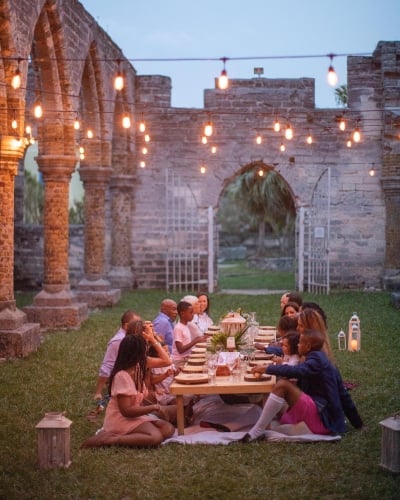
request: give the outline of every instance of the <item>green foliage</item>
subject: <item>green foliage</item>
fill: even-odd
[[[82,200],[74,200],[74,204],[69,210],[69,224],[84,224],[84,199]]]
[[[28,224],[43,224],[44,196],[44,187],[28,169],[24,169],[24,180],[25,184],[24,191],[24,222]]]
[[[347,85],[343,84],[335,89],[334,94],[335,92],[335,100],[337,104],[342,106],[345,107],[348,105],[348,90]]]
[[[228,261],[218,266],[218,280],[220,289],[257,289],[280,290],[289,290],[294,289],[295,281],[293,272],[263,270],[254,268],[249,268],[246,261]]]
[[[122,313],[129,308],[137,309],[145,319],[153,319],[166,292],[162,290],[125,292],[120,303],[111,308],[93,311],[79,330],[58,331],[45,334],[40,349],[26,358],[0,363],[0,422],[0,498],[11,500],[94,499],[228,499],[293,498],[320,499],[396,499],[400,490],[400,475],[391,474],[379,468],[381,428],[379,422],[399,411],[400,363],[399,311],[390,306],[390,294],[365,292],[332,293],[329,297],[304,294],[304,299],[318,302],[327,313],[331,340],[339,367],[345,380],[356,381],[358,385],[351,393],[365,422],[366,430],[361,432],[351,429],[339,443],[273,443],[233,444],[229,446],[192,446],[170,445],[150,450],[122,448],[80,450],[80,444],[100,426],[87,421],[84,416],[92,407],[92,399],[98,370],[107,342],[118,326]],[[37,435],[35,426],[47,411],[64,411],[73,422],[71,429],[71,451],[72,465],[66,470],[40,470],[37,465]],[[257,319],[263,324],[276,324],[279,318],[279,295],[244,295],[211,294],[211,316],[217,320],[228,310],[242,309],[257,312]],[[361,318],[362,349],[359,353],[337,352],[337,334],[340,328],[346,329],[347,322],[354,310]],[[15,297],[19,306],[28,301],[21,293]],[[173,298],[178,299],[184,294],[169,294]]]

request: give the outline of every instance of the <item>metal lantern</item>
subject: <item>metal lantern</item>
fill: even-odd
[[[399,473],[400,471],[400,413],[399,413],[379,423],[382,427],[381,450],[381,461],[380,466],[392,472]]]
[[[359,351],[361,347],[361,337],[360,320],[356,313],[353,313],[349,321],[348,332],[348,338],[347,347],[349,351]]]
[[[62,467],[67,468],[71,464],[70,455],[70,428],[72,421],[66,418],[63,413],[55,412],[45,413],[44,417],[36,426],[38,433],[38,455],[40,468],[55,468]]]

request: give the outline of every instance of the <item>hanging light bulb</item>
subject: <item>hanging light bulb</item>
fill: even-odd
[[[19,66],[20,62],[20,59],[18,59],[17,63],[17,67],[14,75],[11,82],[11,86],[16,90],[20,88],[21,84],[21,78]]]
[[[149,152],[148,151],[147,147],[143,147],[142,150],[142,154],[145,155]]]
[[[217,148],[215,145],[211,147],[211,152],[212,154],[216,154],[217,150]]]
[[[281,141],[280,147],[280,151],[283,152],[286,150],[285,144],[282,142]]]
[[[218,79],[218,87],[220,90],[224,90],[228,88],[229,82],[226,69],[225,68],[225,64],[227,60],[226,56],[221,59],[223,62],[223,69]]]
[[[74,125],[73,125],[75,130],[79,130],[80,128],[80,122],[77,116],[76,116],[74,121]]]
[[[357,121],[357,125],[353,133],[353,140],[355,143],[359,143],[361,139],[361,135],[360,130],[358,124],[358,119]]]
[[[341,131],[345,131],[346,127],[346,122],[343,116],[339,119],[339,128]]]
[[[124,87],[124,78],[120,68],[121,64],[121,62],[118,58],[118,71],[115,77],[114,82],[114,87],[117,91],[121,91]]]
[[[127,129],[131,127],[131,122],[130,118],[128,114],[124,114],[123,118],[122,119],[122,124],[123,128]]]
[[[212,135],[213,131],[213,125],[211,121],[208,121],[204,128],[204,135],[208,137],[210,137]]]
[[[313,138],[310,132],[309,131],[306,139],[306,142],[311,145],[313,142]]]
[[[201,140],[202,144],[206,145],[208,142],[208,140],[206,136],[202,136]]]
[[[29,125],[27,125],[25,129],[26,134],[31,135],[32,131],[31,126]]]
[[[327,78],[328,84],[333,87],[334,87],[337,85],[338,81],[338,77],[332,64],[334,56],[334,54],[330,54],[328,55],[330,58],[330,65],[328,69]]]
[[[149,134],[145,134],[144,138],[145,142],[148,142],[146,143],[150,142],[150,136]]]
[[[14,130],[18,128],[18,124],[16,119],[14,117],[11,123],[11,126]]]
[[[371,177],[375,176],[376,172],[374,166],[376,164],[372,163],[372,166],[369,171],[369,174]]]
[[[141,160],[139,164],[140,166],[140,168],[145,168],[146,166],[146,162],[143,160]]]
[[[206,172],[206,167],[202,164],[200,167],[200,172],[201,174],[205,174]]]
[[[145,124],[143,116],[142,117],[139,123],[139,132],[143,133],[144,131],[145,133],[146,128],[146,124]]]
[[[275,132],[279,132],[281,130],[281,126],[279,121],[277,117],[276,118],[274,122],[274,130]]]
[[[94,134],[92,130],[90,129],[88,129],[87,132],[87,137],[88,139],[92,139],[94,136]]]
[[[40,103],[37,103],[34,108],[34,116],[39,119],[43,116],[43,112],[42,107]]]
[[[80,154],[84,154],[85,151],[83,146],[80,146],[79,148],[79,152]]]
[[[260,133],[258,131],[256,138],[256,144],[261,144],[262,142],[262,137]]]
[[[293,130],[290,124],[288,124],[285,130],[285,137],[287,140],[291,140],[293,137]]]
[[[258,175],[259,177],[263,177],[264,175],[264,171],[261,167],[258,171]]]
[[[349,148],[353,147],[352,146],[352,142],[350,138],[349,138],[346,143],[346,146]]]

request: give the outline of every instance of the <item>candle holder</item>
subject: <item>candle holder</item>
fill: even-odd
[[[360,320],[356,313],[354,312],[349,321],[348,332],[348,338],[347,347],[349,351],[355,352],[360,350],[361,346],[361,337]]]
[[[380,466],[383,468],[395,473],[400,473],[400,413],[394,414],[394,416],[380,422],[382,427],[381,450],[381,461]]]
[[[44,417],[36,426],[38,430],[38,447],[39,467],[47,469],[60,467],[67,468],[71,464],[70,455],[70,428],[72,421],[66,418],[63,413],[57,412],[48,412]]]

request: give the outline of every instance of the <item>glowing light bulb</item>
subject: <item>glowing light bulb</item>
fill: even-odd
[[[202,136],[201,140],[202,144],[206,145],[208,142],[208,140],[206,136]]]
[[[140,165],[140,168],[145,168],[146,166],[146,162],[142,160],[139,165]]]
[[[145,155],[149,152],[148,151],[147,147],[143,147],[142,150],[142,154]]]
[[[289,123],[285,130],[285,137],[287,140],[291,140],[293,137],[293,130]]]
[[[221,75],[219,76],[218,83],[218,87],[220,90],[224,90],[228,88],[229,82],[226,70],[224,68],[221,72]]]
[[[212,146],[211,148],[211,152],[212,154],[216,154],[217,150],[217,147],[216,146]]]
[[[276,117],[274,124],[274,130],[275,132],[279,132],[281,130],[281,126],[279,121]]]
[[[306,141],[308,144],[312,144],[313,142],[313,138],[311,134],[309,133],[306,139]]]
[[[74,121],[74,125],[73,125],[75,130],[79,130],[80,128],[80,122],[77,116]]]
[[[263,169],[259,169],[258,173],[259,177],[263,177],[264,175],[264,170]]]
[[[210,137],[212,135],[213,131],[213,126],[211,122],[210,121],[205,125],[204,130],[204,135],[208,137]]]
[[[346,122],[342,116],[339,122],[339,128],[341,131],[345,131],[346,127]]]
[[[353,133],[353,141],[356,143],[360,142],[361,138],[361,134],[359,129],[357,126]]]
[[[327,77],[327,81],[330,86],[334,87],[337,85],[338,81],[338,77],[336,73],[332,64],[333,59],[334,55],[332,54],[329,55],[330,59],[330,65],[328,69]]]
[[[14,129],[17,129],[18,125],[17,120],[14,118],[11,123],[11,127]]]
[[[281,142],[280,147],[280,151],[283,152],[287,149],[286,148],[284,144],[284,143]]]
[[[206,172],[206,167],[203,165],[201,165],[200,168],[200,172],[201,174],[205,174]]]
[[[32,132],[31,126],[27,125],[25,130],[26,132],[26,134],[31,134]]]
[[[256,138],[256,142],[257,144],[261,144],[262,142],[262,136],[259,134],[257,134]]]
[[[139,124],[139,130],[142,134],[146,129],[146,125],[144,121],[142,119]]]
[[[124,87],[124,78],[121,72],[119,71],[116,75],[114,81],[114,87],[117,91],[121,91]]]
[[[16,90],[20,88],[21,86],[21,77],[19,67],[17,67],[17,68],[11,82],[11,86]]]
[[[87,132],[87,138],[92,139],[94,136],[93,131],[90,129],[88,129]]]
[[[43,111],[41,106],[39,102],[38,104],[35,105],[34,110],[34,114],[35,118],[41,118],[43,115]]]
[[[144,138],[145,142],[150,142],[150,136],[149,134],[145,134]]]
[[[374,164],[372,164],[372,166],[370,170],[369,169],[369,174],[371,177],[375,176],[376,172],[374,166]]]
[[[131,121],[129,115],[125,114],[122,119],[122,124],[123,128],[127,129],[131,127]]]
[[[352,143],[351,139],[348,139],[346,143],[346,145],[349,149],[350,148],[352,147]]]
[[[80,160],[84,160],[85,158],[85,154],[84,153],[80,153],[79,158],[80,156]]]
[[[79,148],[79,152],[80,154],[84,154],[85,151],[83,146],[80,146]]]

